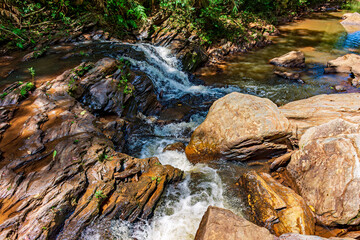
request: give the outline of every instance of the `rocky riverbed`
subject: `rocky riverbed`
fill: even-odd
[[[279,106],[270,99],[245,93],[240,86],[210,86],[183,71],[175,54],[168,49],[147,44],[133,44],[114,41],[93,45],[94,61],[87,60],[54,77],[45,80],[36,78],[14,81],[2,87],[0,98],[0,238],[9,239],[223,239],[323,239],[334,237],[341,239],[356,239],[360,237],[359,199],[360,93],[324,94],[295,101]],[[328,62],[324,74],[345,74],[356,90],[358,55],[353,53]],[[300,50],[267,61],[290,69],[306,67],[306,57]],[[165,42],[176,46],[175,36],[159,32]],[[67,50],[62,58],[74,56]],[[104,56],[103,48],[110,49]]]

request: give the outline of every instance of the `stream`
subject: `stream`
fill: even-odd
[[[280,27],[281,35],[272,39],[274,43],[262,49],[229,58],[222,66],[223,71],[215,74],[208,68],[203,68],[199,72],[206,85],[199,85],[186,73],[182,71],[179,61],[165,47],[156,47],[145,43],[129,44],[112,42],[82,43],[68,44],[49,48],[47,56],[26,62],[21,62],[22,54],[17,55],[6,65],[0,65],[0,72],[12,73],[0,82],[0,87],[12,82],[29,80],[28,68],[33,67],[36,71],[36,81],[46,82],[68,69],[76,66],[83,61],[95,61],[105,56],[128,60],[133,68],[145,72],[151,79],[158,93],[163,93],[163,102],[176,102],[182,99],[195,98],[197,103],[206,109],[209,105],[204,102],[211,102],[233,91],[251,94],[270,99],[279,105],[292,101],[326,93],[335,93],[332,87],[339,84],[346,84],[348,93],[359,91],[347,83],[348,75],[323,74],[326,62],[348,53],[359,53],[360,32],[347,32],[339,22],[343,12],[334,13],[318,13],[310,15],[306,19]],[[230,209],[235,213],[241,215],[242,206],[235,183],[246,167],[241,164],[219,162],[215,164],[191,164],[183,153],[172,151],[163,152],[164,147],[174,142],[189,142],[191,133],[206,117],[206,110],[202,110],[191,116],[189,121],[160,126],[149,124],[152,135],[133,134],[128,140],[127,154],[139,158],[157,156],[162,164],[169,164],[185,171],[185,179],[179,184],[168,188],[150,220],[141,220],[134,224],[119,220],[91,224],[82,234],[81,239],[97,240],[102,238],[104,231],[118,240],[167,240],[174,239],[189,240],[194,238],[201,219],[209,205]],[[300,50],[305,53],[307,66],[300,77],[306,84],[294,82],[277,77],[273,74],[274,66],[268,64],[268,60],[293,50]]]

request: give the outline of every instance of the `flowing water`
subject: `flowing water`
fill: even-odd
[[[274,44],[259,50],[230,58],[223,66],[223,72],[213,75],[209,69],[200,70],[207,85],[197,85],[189,75],[183,72],[177,59],[171,55],[168,49],[147,44],[129,44],[109,42],[70,44],[51,48],[46,56],[29,62],[21,62],[21,53],[8,63],[0,62],[0,73],[13,72],[0,82],[0,87],[10,82],[29,80],[28,67],[34,67],[36,71],[36,78],[38,82],[48,81],[65,70],[75,66],[84,61],[95,61],[105,56],[127,59],[134,69],[142,70],[151,78],[158,93],[163,93],[163,98],[167,101],[177,100],[187,96],[210,102],[234,91],[248,93],[269,98],[279,104],[323,93],[333,93],[332,86],[341,83],[346,83],[348,75],[323,75],[324,69],[327,61],[350,52],[358,52],[360,37],[359,32],[347,31],[339,24],[341,13],[323,13],[313,15],[306,19],[280,28],[282,35],[273,39]],[[141,220],[137,223],[131,224],[125,221],[115,220],[108,222],[95,223],[84,231],[81,239],[103,239],[104,233],[108,233],[115,239],[128,240],[132,239],[143,240],[170,240],[175,239],[188,240],[193,239],[203,214],[209,205],[224,207],[240,215],[242,206],[235,183],[240,174],[244,170],[244,166],[222,162],[211,165],[200,164],[192,165],[186,158],[185,154],[173,151],[163,152],[164,146],[176,142],[188,143],[191,132],[205,119],[206,110],[192,116],[188,122],[174,123],[163,126],[156,126],[149,123],[150,135],[132,135],[128,140],[128,154],[141,158],[157,156],[162,164],[169,164],[185,171],[185,179],[179,184],[168,188],[155,211],[153,218],[149,221]],[[268,64],[269,59],[297,49],[304,51],[306,55],[307,68],[301,73],[306,85],[279,78],[273,74],[274,67]],[[349,87],[348,91],[358,91]]]

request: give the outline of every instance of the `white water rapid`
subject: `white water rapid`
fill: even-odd
[[[173,123],[163,126],[154,126],[153,136],[140,136],[129,139],[129,145],[140,146],[140,150],[133,154],[135,157],[144,158],[155,156],[159,158],[160,162],[164,165],[168,164],[185,171],[185,179],[176,186],[171,185],[164,194],[151,219],[147,221],[143,220],[133,224],[120,220],[115,220],[106,224],[102,223],[90,226],[82,235],[82,239],[101,240],[101,233],[108,230],[114,239],[121,240],[193,240],[202,217],[209,205],[228,208],[224,193],[226,186],[222,181],[218,171],[204,164],[193,165],[187,159],[184,153],[173,151],[163,152],[163,148],[169,144],[180,141],[185,142],[189,140],[185,133],[192,132],[204,119],[206,113],[200,113],[192,116],[190,122]],[[128,44],[135,50],[143,53],[143,57],[138,59],[127,56],[123,57],[135,67],[146,73],[152,80],[158,92],[163,91],[167,100],[176,99],[187,94],[202,95],[215,99],[240,89],[235,87],[219,88],[213,88],[205,86],[197,86],[190,81],[188,75],[182,71],[178,60],[170,54],[169,50],[163,47],[157,47],[147,44]]]

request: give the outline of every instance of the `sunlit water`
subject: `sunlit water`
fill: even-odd
[[[297,21],[286,26],[280,27],[281,35],[277,37],[272,38],[273,44],[262,49],[252,51],[246,54],[232,57],[225,62],[223,66],[223,72],[213,75],[212,69],[202,69],[200,72],[206,76],[201,78],[209,84],[220,86],[223,84],[234,85],[238,86],[243,92],[269,98],[280,105],[288,102],[309,97],[320,94],[329,93],[335,93],[334,86],[341,84],[346,85],[349,92],[356,92],[358,89],[351,87],[348,81],[348,75],[344,75],[324,74],[324,69],[328,61],[349,53],[358,53],[360,42],[360,32],[357,31],[348,33],[344,27],[340,23],[343,12],[337,12],[335,13],[318,13],[311,15],[304,20]],[[280,78],[273,73],[276,68],[269,64],[269,60],[294,50],[302,50],[305,54],[307,67],[302,70],[294,70],[301,73],[301,79],[305,81],[305,84],[298,83],[293,81]]]

